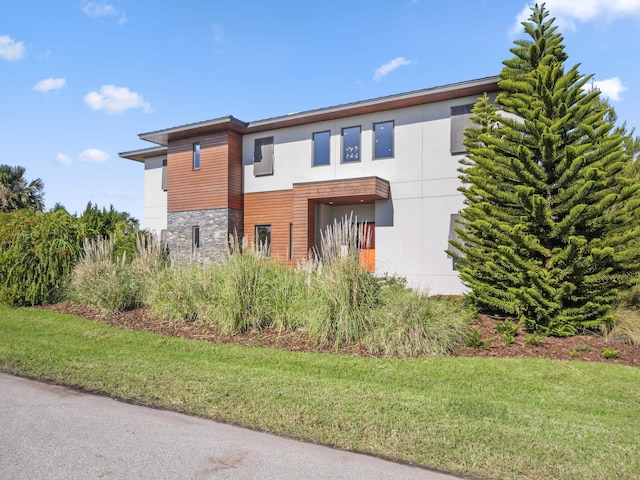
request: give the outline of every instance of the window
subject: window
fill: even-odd
[[[256,176],[273,174],[274,141],[274,137],[267,137],[255,139],[254,148],[254,175]]]
[[[194,143],[193,146],[193,170],[199,170],[200,168],[200,143]]]
[[[200,239],[200,227],[198,226],[193,226],[192,229],[192,251],[195,251],[200,248],[201,244]]]
[[[375,123],[373,127],[374,131],[374,159],[391,158],[394,156],[394,121],[386,121],[388,122]]]
[[[290,260],[293,259],[293,224],[289,222],[289,252],[288,257]]]
[[[355,127],[342,128],[342,163],[359,162],[361,158],[360,155],[360,141],[361,129],[360,125]]]
[[[162,171],[161,188],[163,191],[167,191],[167,161],[168,160],[164,159],[162,165]]]
[[[321,166],[330,164],[330,131],[319,132],[313,133],[313,166]]]
[[[255,245],[262,249],[269,255],[271,244],[271,225],[255,225]]]
[[[463,144],[464,136],[464,132],[466,128],[473,125],[471,121],[471,111],[473,107],[473,104],[466,104],[468,105],[463,105],[451,107],[451,125],[450,142],[451,140],[450,149],[452,154],[460,154],[466,152],[466,148]]]

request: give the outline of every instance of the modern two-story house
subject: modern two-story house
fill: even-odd
[[[380,274],[388,273],[406,277],[410,286],[436,294],[456,294],[464,291],[452,260],[446,253],[457,213],[463,206],[463,196],[459,193],[458,161],[465,152],[462,142],[473,104],[485,92],[493,98],[497,92],[497,77],[485,78],[245,123],[231,116],[140,134],[141,139],[154,143],[154,147],[120,153],[120,157],[145,163],[145,227],[165,237],[172,251],[197,252],[199,258],[216,259],[225,253],[229,234],[245,235],[250,242],[267,242],[278,260],[293,263],[307,256],[320,240],[320,232],[329,224],[350,214],[366,227],[370,240],[367,256],[369,268]]]

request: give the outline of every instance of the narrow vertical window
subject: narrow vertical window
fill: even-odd
[[[361,158],[360,146],[361,126],[342,128],[342,163],[359,162]]]
[[[167,160],[165,159],[162,164],[162,171],[161,188],[163,191],[167,191]]]
[[[263,138],[255,139],[254,146],[254,175],[256,176],[273,174],[274,138],[272,137],[267,137]]]
[[[386,121],[388,122],[374,123],[374,159],[392,158],[394,155],[394,121]]]
[[[450,145],[450,150],[452,154],[457,154],[466,153],[466,148],[463,144],[464,138],[464,132],[466,128],[473,125],[471,120],[473,104],[468,104],[451,107],[451,122]]]
[[[195,251],[200,248],[201,244],[200,239],[200,227],[198,226],[193,226],[192,229],[192,251]]]
[[[313,133],[313,166],[321,166],[330,164],[330,131],[319,132]]]
[[[255,245],[269,257],[271,245],[271,225],[255,225]]]
[[[199,170],[200,168],[200,143],[194,143],[193,146],[193,170]]]
[[[293,259],[293,224],[289,222],[289,248],[288,257],[290,260]]]

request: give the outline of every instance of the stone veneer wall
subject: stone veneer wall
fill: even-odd
[[[229,235],[236,231],[241,239],[243,222],[241,210],[222,208],[217,209],[177,212],[168,212],[167,219],[167,229],[166,238],[171,254],[174,259],[194,260],[200,263],[210,261],[222,259],[227,250]],[[200,226],[200,247],[197,252],[192,252],[192,226]]]

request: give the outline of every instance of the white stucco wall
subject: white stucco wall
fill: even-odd
[[[144,187],[145,196],[144,223],[143,227],[155,233],[158,235],[167,228],[167,192],[162,190],[162,178],[163,162],[167,156],[149,158],[145,160]]]
[[[388,180],[391,187],[391,200],[375,202],[376,238],[376,270],[378,274],[389,273],[406,277],[410,285],[433,294],[459,294],[465,290],[453,268],[452,260],[444,251],[448,246],[450,216],[463,208],[463,197],[457,190],[460,184],[457,171],[460,155],[450,154],[450,107],[476,102],[476,96],[459,99],[301,126],[246,135],[243,140],[244,193],[291,189],[294,183],[376,176]],[[274,136],[274,175],[257,177],[253,175],[253,152],[255,138]],[[373,123],[394,120],[394,158],[373,160]],[[342,128],[361,125],[361,162],[341,164],[341,138]],[[331,162],[329,166],[312,167],[313,132],[331,131]],[[328,216],[327,212],[321,212],[320,222],[325,222]]]

